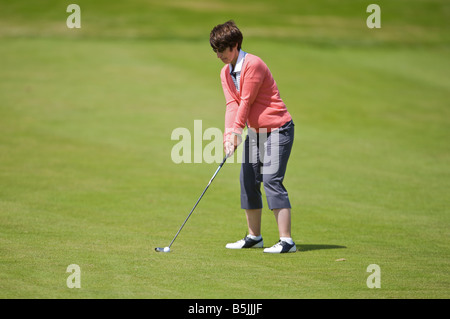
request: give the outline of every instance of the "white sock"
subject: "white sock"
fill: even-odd
[[[257,236],[251,235],[250,234],[246,236],[249,238],[255,240],[259,240],[263,237],[261,235]]]
[[[280,240],[284,241],[290,244],[291,245],[295,244],[294,243],[291,237],[280,237]]]

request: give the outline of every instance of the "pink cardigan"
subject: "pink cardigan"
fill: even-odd
[[[229,72],[229,65],[227,64],[221,69],[221,81],[226,101],[224,143],[232,133],[242,134],[243,128],[247,125],[258,132],[262,128],[266,128],[267,132],[280,127],[292,119],[285,105],[280,96],[279,91],[271,73],[267,66],[259,57],[247,53],[241,70],[240,85],[240,92],[237,91]]]

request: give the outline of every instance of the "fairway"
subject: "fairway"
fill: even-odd
[[[98,1],[76,0],[72,2],[14,0],[0,4],[0,299],[48,298],[241,299],[450,298],[450,27],[450,4],[445,0],[387,1],[212,1]],[[292,233],[298,249],[297,253],[280,255],[263,254],[261,249],[229,250],[224,246],[246,236],[245,216],[240,207],[239,177],[240,165],[236,159],[224,165],[168,253],[155,253],[154,247],[167,247],[220,163],[174,163],[170,154],[177,141],[170,139],[174,128],[186,128],[193,133],[195,120],[202,120],[203,131],[211,127],[223,130],[225,105],[219,74],[222,65],[208,44],[211,28],[232,18],[244,33],[243,50],[261,57],[268,64],[295,124],[295,140],[285,181],[292,204]],[[278,241],[278,229],[264,197],[262,232],[266,248]],[[371,2],[381,6],[381,29],[368,29],[366,8]],[[66,7],[73,2],[81,7],[81,29],[68,29]],[[68,265],[79,265],[81,288],[68,288]],[[379,288],[370,288],[370,264],[379,266]],[[203,148],[211,141],[203,140]]]

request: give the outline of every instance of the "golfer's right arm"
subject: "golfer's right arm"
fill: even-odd
[[[225,118],[225,131],[223,139],[224,151],[227,157],[231,156],[242,141],[241,135],[233,132],[232,127],[236,114],[238,106],[235,100],[232,104],[236,103],[236,105],[227,105],[226,113]]]

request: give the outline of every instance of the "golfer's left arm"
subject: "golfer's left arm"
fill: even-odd
[[[262,83],[264,79],[265,69],[260,67],[259,65],[251,65],[248,70],[244,73],[243,86],[241,93],[241,99],[239,104],[235,110],[235,114],[233,116],[229,116],[229,121],[234,123],[230,126],[225,127],[232,127],[231,133],[228,138],[225,146],[230,151],[234,151],[242,141],[242,133],[249,116],[251,107],[255,100],[259,92]]]
[[[237,109],[232,128],[232,133],[236,135],[241,135],[245,126],[247,122],[251,107],[255,100],[259,92],[262,83],[264,78],[264,71],[257,67],[250,66],[250,68],[244,75],[242,92],[241,93],[241,100]]]

